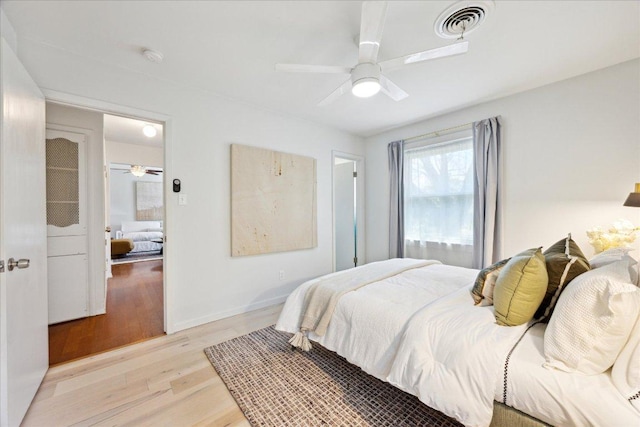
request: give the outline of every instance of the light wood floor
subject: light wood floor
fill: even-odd
[[[106,303],[106,314],[93,316],[49,326],[49,362],[50,366],[89,355],[94,354],[164,334],[163,318],[164,314],[163,301],[163,260],[154,260],[134,263],[116,264],[112,266],[113,277],[109,279]]]
[[[170,335],[160,337],[50,368],[21,426],[118,426],[122,425],[149,426],[250,426],[203,352],[204,348],[273,324],[281,310],[282,304],[214,322]]]

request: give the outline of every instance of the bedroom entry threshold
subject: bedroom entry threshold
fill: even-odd
[[[49,365],[51,366],[108,351],[164,335],[163,266],[163,259],[141,262],[117,264],[112,265],[113,277],[108,280],[106,314],[83,318],[49,326]]]

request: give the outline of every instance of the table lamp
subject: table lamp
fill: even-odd
[[[634,207],[640,207],[640,183],[636,183],[634,192],[629,193],[629,195],[625,201],[623,205],[625,206]]]

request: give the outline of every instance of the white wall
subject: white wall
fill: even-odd
[[[89,271],[89,295],[90,301],[89,314],[104,314],[106,299],[104,281],[104,261],[105,257],[104,234],[104,213],[105,205],[102,193],[104,152],[103,147],[103,114],[92,111],[83,110],[47,102],[46,107],[46,117],[47,125],[57,125],[74,128],[68,130],[87,134],[87,187],[88,191],[87,200],[87,235]]]
[[[164,164],[164,151],[162,147],[156,147],[137,144],[130,144],[107,140],[105,144],[106,157],[107,165],[111,163],[137,164],[149,167],[154,167],[163,168]]]
[[[163,174],[155,175],[146,174],[141,177],[137,177],[130,173],[126,173],[119,169],[111,169],[109,174],[110,208],[110,216],[111,236],[115,239],[116,231],[121,230],[121,225],[123,221],[136,221],[136,182],[163,182]]]
[[[362,139],[325,127],[295,119],[203,92],[199,89],[175,84],[75,56],[73,53],[19,39],[21,59],[38,84],[48,93],[56,91],[148,111],[160,113],[170,117],[166,127],[165,185],[167,209],[166,214],[165,276],[168,284],[166,299],[168,333],[248,310],[280,302],[302,281],[332,271],[332,150],[359,155],[365,154]],[[315,249],[248,257],[230,258],[230,143],[245,144],[314,157],[317,161],[318,245]],[[182,193],[188,195],[188,204],[180,207],[170,185],[173,178],[182,179]],[[285,271],[284,280],[279,279],[279,270]]]
[[[387,145],[391,141],[410,137],[497,115],[502,116],[503,130],[504,190],[504,255],[509,256],[529,247],[549,246],[570,232],[588,257],[593,251],[585,234],[586,230],[596,225],[607,226],[616,219],[625,218],[640,226],[640,209],[623,207],[622,203],[640,179],[640,60],[635,60],[543,87],[458,111],[378,135],[367,139],[367,230],[379,230],[367,234],[367,252],[368,262],[388,258],[388,186]]]

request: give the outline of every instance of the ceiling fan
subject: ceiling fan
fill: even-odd
[[[276,64],[275,71],[344,74],[349,74],[350,78],[317,104],[324,107],[337,99],[337,98],[351,90],[354,95],[360,97],[370,97],[381,91],[395,101],[399,101],[409,96],[406,92],[389,80],[382,72],[413,63],[466,53],[468,49],[468,42],[459,37],[458,42],[451,45],[419,52],[388,60],[378,62],[378,54],[387,8],[387,2],[381,1],[364,1],[362,7],[360,32],[359,39],[359,53],[358,64],[353,67],[292,64]]]
[[[137,177],[141,177],[146,174],[153,175],[159,175],[163,173],[163,169],[152,169],[145,166],[139,165],[131,165],[131,167],[129,168],[111,167],[111,169],[124,171],[125,174],[130,173]]]

